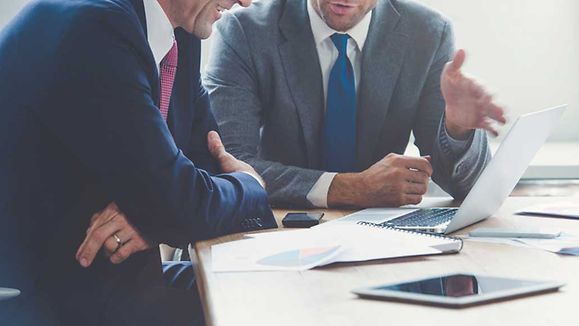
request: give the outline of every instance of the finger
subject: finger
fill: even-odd
[[[416,183],[408,182],[405,188],[404,193],[408,195],[424,195],[427,191],[427,185],[422,183]]]
[[[489,94],[484,93],[483,95],[479,97],[476,101],[476,105],[478,105],[479,109],[484,112],[488,111],[493,99],[493,97]]]
[[[208,146],[209,150],[213,157],[218,158],[222,157],[226,152],[224,146],[219,135],[216,131],[210,131],[208,134]]]
[[[117,205],[113,202],[111,202],[106,208],[101,211],[92,215],[90,227],[97,228],[101,226],[114,218],[118,215],[121,214],[120,210]]]
[[[430,164],[432,161],[432,157],[429,155],[423,156],[424,160],[425,158]]]
[[[504,125],[507,121],[504,115],[504,109],[501,107],[493,103],[490,103],[487,108],[488,116],[492,119]]]
[[[115,238],[113,237],[108,237],[103,246],[104,248],[104,254],[108,257],[110,257],[116,250],[117,252],[118,245]]]
[[[121,246],[127,243],[135,236],[135,232],[130,226],[126,226],[121,230],[115,233],[121,240]],[[105,252],[106,256],[110,256],[115,253],[118,249],[118,244],[116,240],[113,235],[107,239],[104,244]]]
[[[408,182],[420,184],[428,184],[430,177],[428,174],[422,171],[412,170],[407,170],[408,172],[406,176],[406,181]]]
[[[120,264],[128,258],[135,253],[148,249],[149,245],[141,238],[136,238],[131,240],[124,245],[110,257],[110,261],[114,264]]]
[[[243,7],[249,7],[251,5],[252,1],[253,0],[238,0],[238,4]]]
[[[449,72],[454,73],[458,73],[462,67],[464,63],[466,58],[466,54],[464,50],[460,49],[455,55],[453,60],[450,62],[449,67]]]
[[[404,195],[404,205],[415,205],[419,204],[422,200],[423,198],[423,196],[419,195],[414,195],[406,194],[408,195]]]
[[[430,177],[430,175],[431,177],[433,172],[432,167],[430,163],[427,159],[420,157],[421,158],[409,157],[405,157],[403,158],[404,162],[404,166],[408,169],[413,169],[424,172]]]
[[[103,245],[105,241],[115,233],[119,231],[122,227],[116,218],[98,228],[94,229],[88,234],[78,250],[76,256],[77,261],[85,268],[91,265],[98,252]]]
[[[483,129],[489,132],[494,137],[498,137],[498,131],[489,123],[488,119],[484,119],[482,123],[478,126],[478,128]]]
[[[491,95],[487,92],[486,88],[473,79],[469,79],[469,90],[475,98],[478,98],[479,103],[487,103],[491,101],[492,99],[492,95]]]

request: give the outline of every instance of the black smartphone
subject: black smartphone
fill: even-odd
[[[319,224],[321,219],[324,215],[324,213],[319,213],[297,212],[287,213],[285,217],[283,218],[282,223],[286,228],[308,228]]]

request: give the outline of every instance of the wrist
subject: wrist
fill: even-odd
[[[359,201],[360,187],[361,181],[359,173],[342,173],[336,175],[333,180],[328,191],[327,201],[328,207],[347,207],[358,206]]]
[[[240,171],[238,172],[244,173],[252,177],[265,189],[266,189],[266,185],[265,182],[261,176],[255,172],[247,171]]]
[[[445,124],[444,124],[448,135],[457,140],[465,140],[469,137],[471,130],[473,129],[460,127],[459,125],[455,124],[447,118],[445,118]]]

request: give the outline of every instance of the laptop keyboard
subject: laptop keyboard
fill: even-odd
[[[385,222],[381,223],[381,225],[391,227],[434,227],[449,223],[455,215],[458,209],[454,208],[429,208],[427,209],[420,209]]]

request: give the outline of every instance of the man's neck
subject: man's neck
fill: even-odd
[[[175,28],[179,27],[179,25],[173,14],[174,12],[171,0],[156,0],[159,4],[165,13],[169,20],[174,29]]]

